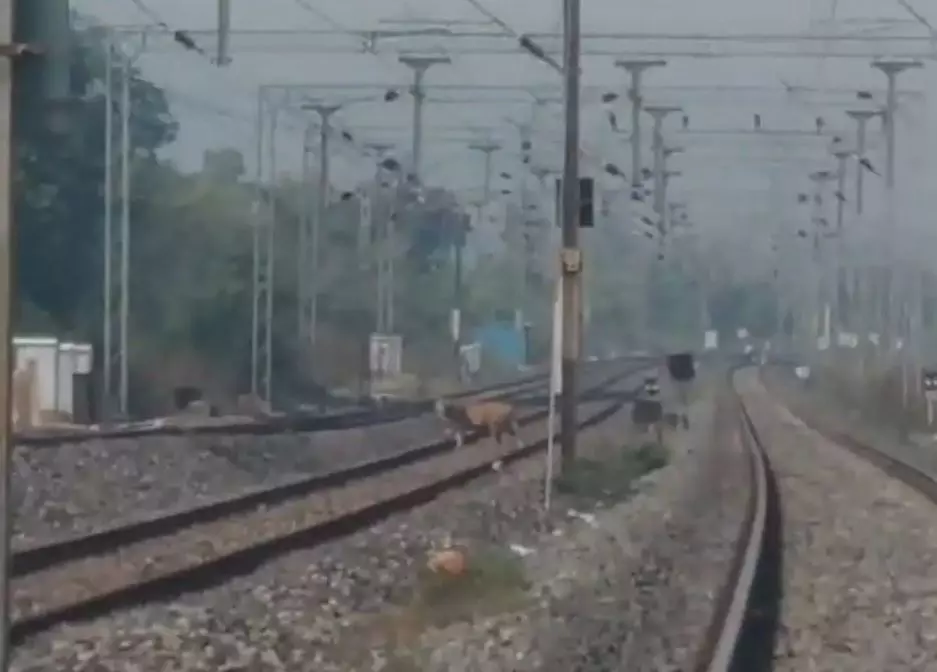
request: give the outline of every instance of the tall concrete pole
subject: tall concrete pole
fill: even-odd
[[[889,248],[888,261],[888,275],[890,288],[888,306],[888,339],[893,348],[903,333],[900,307],[903,302],[901,287],[903,275],[898,272],[898,262],[895,243],[896,209],[895,197],[896,174],[896,122],[897,100],[897,76],[905,70],[924,67],[920,61],[875,60],[871,66],[884,73],[887,79],[887,94],[885,114],[884,118],[886,139],[886,167],[885,171],[887,216],[888,222],[887,243]],[[908,396],[906,367],[902,365],[903,396],[906,401]]]
[[[253,208],[252,311],[251,360],[251,393],[270,402],[272,387],[272,337],[275,227],[276,213],[275,177],[277,110],[268,100],[266,87],[261,85],[258,89],[256,125],[255,132],[256,167],[255,200]]]
[[[847,161],[853,152],[838,149],[832,152],[833,156],[837,159],[837,169],[836,173],[837,187],[837,197],[836,224],[835,233],[840,236],[843,232],[845,208],[845,190],[847,171]]]
[[[849,274],[846,266],[844,237],[845,191],[847,172],[847,162],[852,152],[844,150],[834,150],[833,155],[837,160],[837,166],[836,177],[837,189],[835,241],[835,258],[831,266],[834,279],[832,301],[833,320],[838,330],[843,330],[845,326],[844,313],[840,298],[841,289],[845,287],[848,294],[849,286]],[[863,170],[860,165],[859,171]]]
[[[215,56],[215,64],[220,67],[226,66],[231,63],[230,52],[231,5],[231,0],[217,0],[217,42]]]
[[[671,178],[682,176],[682,171],[666,169],[667,164],[666,159],[667,153],[665,152],[665,158],[662,183],[665,204],[668,202],[667,195],[669,192]],[[672,212],[670,208],[665,207],[663,223],[665,231],[669,234],[673,230],[672,219]]]
[[[331,117],[340,109],[340,105],[312,104],[302,107],[318,114],[320,121],[320,131],[319,135],[320,157],[318,183],[316,198],[316,209],[308,239],[309,245],[308,259],[310,264],[309,283],[309,290],[307,294],[308,307],[306,311],[307,325],[306,334],[309,346],[313,346],[316,342],[318,321],[318,301],[320,290],[320,243],[321,231],[326,222],[329,204],[330,178],[330,157],[329,146],[331,134]]]
[[[533,120],[519,126],[521,145],[521,162],[515,179],[517,187],[521,212],[520,231],[520,239],[521,252],[524,260],[520,276],[518,308],[519,312],[517,320],[520,324],[520,328],[525,336],[525,364],[529,364],[526,339],[526,329],[525,325],[528,319],[529,285],[532,272],[533,256],[533,230],[531,212],[531,203],[529,186],[530,170],[530,149],[532,145],[533,127]]]
[[[580,59],[581,53],[580,0],[564,0],[564,56],[563,61],[565,134],[562,191],[562,212],[563,216],[561,261],[563,288],[561,300],[562,310],[562,393],[560,413],[562,470],[568,473],[576,458],[578,386],[578,366],[580,355],[581,320],[580,313],[582,266],[581,250],[579,246],[579,163],[580,141]]]
[[[103,271],[103,354],[102,358],[103,374],[103,389],[101,409],[107,411],[113,403],[113,316],[114,293],[113,270],[114,244],[113,240],[114,216],[114,146],[114,46],[112,37],[108,36],[106,47],[105,74],[105,85],[104,194]]]
[[[920,61],[877,60],[872,63],[873,67],[883,72],[887,79],[887,94],[885,115],[886,151],[886,185],[890,191],[895,188],[896,150],[896,125],[895,121],[897,108],[897,76],[905,70],[924,67]]]
[[[853,291],[851,305],[855,308],[852,312],[853,328],[864,334],[873,327],[871,317],[874,313],[871,306],[866,306],[866,301],[873,301],[873,294],[867,290],[872,287],[873,279],[878,276],[872,273],[872,269],[868,269],[864,259],[859,259],[854,267],[852,282]],[[856,152],[858,160],[867,159],[867,146],[868,121],[876,116],[885,116],[882,110],[859,109],[847,110],[847,115],[856,122]],[[866,169],[859,163],[856,170],[854,202],[856,214],[860,216],[864,213],[864,182]]]
[[[629,98],[631,102],[631,116],[632,124],[631,147],[632,164],[631,169],[631,182],[633,190],[640,190],[642,186],[641,139],[641,113],[643,109],[642,82],[644,71],[654,67],[664,67],[668,62],[661,59],[643,60],[623,59],[616,61],[615,65],[624,69],[629,73],[631,80],[629,91]]]
[[[120,292],[119,315],[119,407],[121,415],[126,418],[128,413],[129,377],[128,354],[130,242],[131,154],[130,118],[131,114],[130,93],[131,59],[125,57],[123,62],[120,111],[121,117],[121,173],[120,190],[121,194],[120,231]]]
[[[680,171],[671,170],[668,168],[670,157],[685,151],[683,147],[671,146],[669,147],[665,145],[662,151],[663,167],[663,181],[662,185],[663,189],[662,199],[665,204],[669,203],[668,195],[669,191],[670,178],[681,175]],[[671,217],[671,208],[665,207],[661,223],[665,231],[670,231]]]
[[[264,205],[263,169],[264,153],[265,91],[264,87],[259,87],[257,95],[257,107],[255,123],[255,197],[253,217],[252,268],[251,354],[251,394],[256,396],[260,395],[260,353],[262,285],[262,232]]]
[[[416,181],[420,180],[421,173],[423,137],[423,107],[426,97],[423,85],[426,72],[431,66],[451,63],[451,58],[443,56],[400,56],[399,61],[413,70],[414,77],[411,92],[413,99],[412,143],[411,173]]]
[[[654,105],[643,108],[653,119],[654,182],[654,210],[658,217],[658,228],[661,242],[666,232],[664,226],[666,212],[665,175],[665,144],[663,134],[663,124],[665,119],[669,114],[680,111],[681,108],[674,106],[660,106]]]
[[[483,143],[474,143],[469,145],[469,149],[474,151],[481,152],[484,156],[483,186],[481,203],[484,206],[489,203],[491,195],[491,186],[493,159],[493,154],[501,149],[501,144],[494,142],[487,142]]]
[[[813,218],[814,230],[814,268],[817,273],[817,284],[814,291],[813,312],[815,316],[818,333],[814,333],[814,343],[812,347],[816,347],[816,340],[820,333],[827,337],[826,324],[827,311],[831,298],[829,276],[825,271],[827,266],[822,262],[823,246],[821,242],[824,238],[825,232],[823,228],[825,196],[825,185],[835,178],[835,174],[828,170],[820,170],[811,174],[810,178],[814,184],[814,214]]]
[[[311,164],[313,149],[314,124],[310,120],[304,128],[301,167],[300,191],[299,195],[297,267],[297,341],[300,345],[308,343],[309,268],[310,264],[309,253],[309,246],[311,215],[310,198],[312,169]]]
[[[413,70],[413,83],[410,91],[413,99],[412,141],[411,162],[409,175],[403,176],[402,187],[408,188],[413,184],[419,184],[421,180],[423,143],[423,108],[426,98],[423,84],[427,70],[432,66],[452,63],[448,56],[401,56],[398,61]],[[394,274],[396,260],[392,254],[388,260],[387,270],[385,278],[387,286],[387,305],[386,316],[388,330],[393,332],[395,287]],[[387,223],[387,240],[392,249],[396,248],[396,228],[398,213],[397,199],[395,197]]]
[[[16,223],[13,210],[12,175],[15,138],[13,131],[13,83],[15,63],[9,52],[0,59],[0,84],[2,91],[0,102],[0,298],[0,416],[0,513],[0,672],[8,672],[12,653],[10,643],[11,605],[10,585],[11,565],[11,545],[15,507],[11,487],[12,456],[14,447],[12,420],[12,377],[15,366],[12,341],[14,337],[13,310],[16,255],[14,251]],[[14,35],[14,0],[0,0],[0,44],[12,46]]]
[[[861,159],[866,158],[867,140],[867,132],[868,122],[871,118],[884,115],[884,111],[876,110],[857,109],[847,111],[848,115],[857,122],[856,149],[857,156]],[[855,201],[856,213],[860,215],[863,214],[864,202],[864,178],[865,170],[861,166],[857,169],[855,189]]]
[[[466,242],[464,232],[460,231],[455,240],[454,253],[454,294],[452,323],[455,327],[453,335],[457,356],[461,343],[461,336],[463,301],[463,280],[462,276],[464,247]],[[485,212],[491,198],[491,189],[493,154],[501,149],[501,144],[494,142],[471,143],[468,148],[474,152],[481,152],[484,157],[482,188],[482,194],[477,207],[477,223],[479,227],[483,226]]]
[[[387,266],[391,253],[387,232],[387,210],[381,200],[383,171],[381,167],[381,161],[386,152],[394,146],[387,143],[369,143],[365,147],[377,157],[374,178],[374,185],[371,191],[372,197],[371,213],[373,229],[372,234],[374,254],[376,258],[376,290],[375,313],[375,333],[386,333],[387,288],[386,284]]]
[[[264,310],[264,380],[263,387],[265,400],[272,405],[273,311],[275,282],[276,234],[278,211],[276,188],[277,172],[277,141],[279,116],[277,108],[273,108],[270,112],[269,136],[267,145],[270,180],[269,185],[269,206],[266,233],[265,283],[266,287]]]

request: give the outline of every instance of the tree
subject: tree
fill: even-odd
[[[19,311],[22,319],[41,313],[48,315],[60,332],[91,335],[100,315],[104,162],[104,105],[103,84],[106,55],[102,34],[94,28],[77,32],[73,48],[72,88],[75,105],[71,108],[68,127],[64,134],[21,117],[16,124],[16,163],[14,212],[18,225],[17,254],[17,282],[20,303],[29,303],[32,307]],[[145,160],[154,161],[156,150],[175,139],[176,128],[163,93],[132,70],[131,91],[133,146]]]

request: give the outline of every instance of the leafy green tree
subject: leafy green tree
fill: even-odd
[[[73,50],[72,84],[74,101],[64,133],[22,117],[16,121],[14,213],[18,224],[17,255],[17,280],[20,302],[24,329],[34,326],[24,320],[44,313],[60,332],[91,336],[100,315],[104,162],[104,98],[103,89],[106,54],[101,32],[91,29],[77,32]],[[156,150],[175,139],[176,127],[162,92],[131,70],[132,141],[139,161],[155,161]]]

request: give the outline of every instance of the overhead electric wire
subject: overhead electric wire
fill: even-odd
[[[937,30],[931,22],[922,14],[907,0],[896,0],[896,2],[920,24],[928,30],[932,39],[937,40]]]
[[[138,10],[153,22],[157,26],[172,36],[173,40],[185,50],[196,53],[206,59],[214,65],[218,65],[217,60],[213,57],[196,42],[188,31],[173,28],[166,22],[142,0],[131,0]]]
[[[135,7],[154,25],[171,36],[173,40],[187,51],[195,53],[209,61],[213,65],[217,65],[217,61],[193,39],[190,33],[184,30],[175,29],[143,0],[131,0]],[[340,124],[332,124],[331,129],[336,139],[341,140],[339,147],[350,148],[359,156],[370,161],[374,158],[366,148],[360,146],[351,138],[355,137]],[[300,7],[318,17],[334,29],[352,36],[359,36],[355,32],[339,23],[326,13],[304,0],[294,0]],[[304,133],[309,120],[303,114],[303,118],[307,123],[301,128]],[[320,128],[316,122],[312,122],[312,128]]]

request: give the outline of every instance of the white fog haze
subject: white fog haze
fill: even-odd
[[[0,361],[0,521],[0,672],[662,672],[937,672],[937,525],[937,105],[937,0],[0,0],[0,79],[10,113],[0,121],[0,316],[0,336],[13,342]]]
[[[508,121],[529,115],[526,90],[561,92],[558,74],[525,54],[484,55],[485,48],[511,42],[464,38],[450,45],[442,38],[403,38],[386,42],[386,51],[375,55],[349,53],[361,40],[348,33],[406,26],[407,19],[484,22],[487,18],[467,1],[270,0],[260,3],[234,0],[232,12],[234,62],[226,69],[213,68],[202,58],[185,52],[155,32],[138,64],[151,80],[165,89],[180,124],[179,139],[165,152],[182,166],[198,168],[204,149],[232,146],[242,151],[249,165],[254,163],[253,121],[258,85],[276,83],[308,83],[310,97],[341,101],[375,95],[375,90],[341,88],[355,83],[396,87],[404,93],[397,105],[358,103],[339,113],[335,124],[353,131],[360,141],[388,141],[397,145],[401,156],[409,153],[411,108],[406,91],[412,73],[396,62],[395,48],[437,53],[474,46],[473,53],[454,56],[452,65],[433,68],[427,76],[428,87],[493,85],[504,89],[481,91],[446,89],[431,97],[494,101],[486,104],[426,104],[426,181],[457,187],[469,201],[479,197],[483,159],[457,142],[490,136],[513,146],[518,132]],[[616,50],[640,49],[665,53],[682,48],[714,56],[676,59],[647,77],[647,102],[681,105],[692,120],[693,131],[749,129],[753,113],[761,113],[765,128],[809,131],[817,114],[852,138],[852,125],[841,112],[857,103],[853,90],[870,89],[882,101],[885,77],[869,67],[869,59],[783,59],[757,56],[760,52],[858,48],[882,56],[904,48],[927,54],[927,31],[894,1],[667,1],[640,3],[592,0],[584,5],[582,24],[584,33],[622,34],[624,38],[585,39],[585,45],[605,45],[609,56],[583,56],[583,148],[590,156],[585,171],[609,160],[628,165],[627,135],[612,136],[599,97],[603,91],[618,91],[617,114],[627,131],[626,73],[614,65]],[[674,189],[694,195],[694,210],[708,227],[742,226],[747,202],[757,201],[766,183],[765,158],[777,155],[786,162],[804,145],[804,169],[785,170],[780,178],[789,190],[799,187],[825,140],[799,137],[774,150],[769,141],[732,135],[675,135],[689,151],[673,160],[684,175]],[[935,204],[931,188],[933,121],[927,105],[937,74],[927,68],[901,76],[898,171],[902,227],[924,236],[930,229],[922,215]],[[152,17],[129,1],[78,0],[76,9],[112,26],[153,26],[156,16],[174,29],[212,31],[216,18],[214,3],[190,0],[148,1]],[[486,6],[517,33],[560,31],[560,10],[537,0],[489,1]],[[539,112],[537,152],[549,163],[560,164],[561,108],[553,103]],[[285,173],[298,170],[302,123],[285,119],[278,138],[278,165]],[[369,173],[356,151],[339,147],[333,165],[334,183],[348,187]],[[834,34],[914,36],[919,40],[840,45],[808,37]],[[793,45],[758,39],[763,34],[799,34],[805,39]],[[517,165],[512,152],[499,152],[496,171]],[[727,44],[719,35],[752,33],[751,42]],[[883,146],[873,119],[869,141],[875,153]],[[870,212],[879,200],[875,180],[868,180]],[[697,39],[677,44],[664,38],[669,34],[694,35]],[[318,45],[345,47],[343,53],[315,53]],[[211,33],[198,36],[201,46],[212,51]],[[746,58],[719,58],[732,50],[750,53]],[[272,31],[268,34],[239,35],[237,31]],[[499,26],[468,25],[497,33]]]

